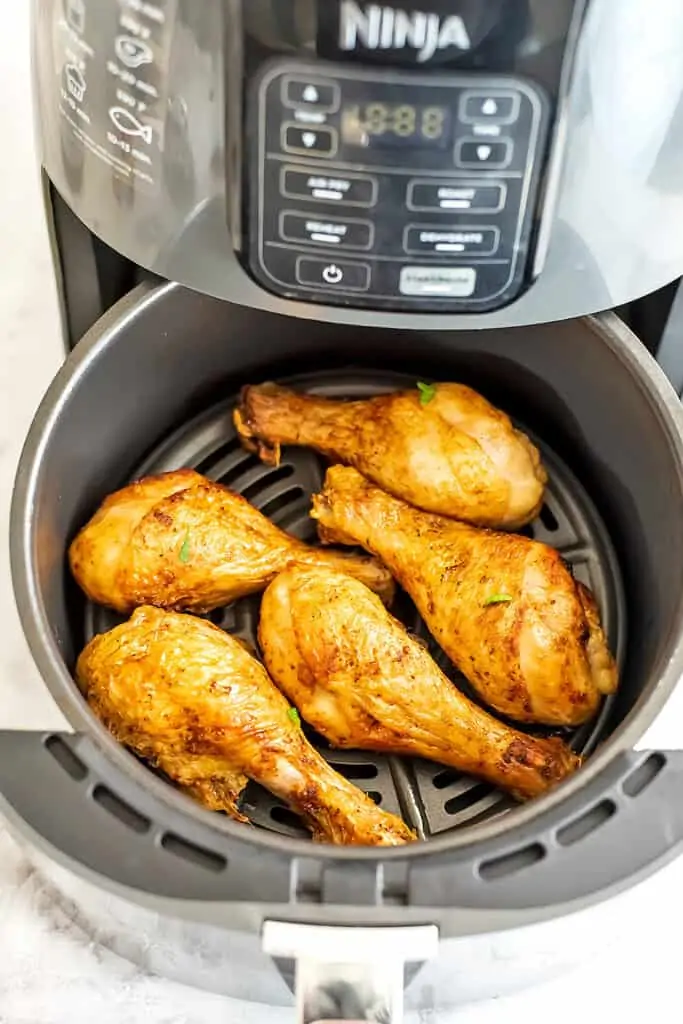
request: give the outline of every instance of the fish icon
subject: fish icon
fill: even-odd
[[[145,124],[137,117],[124,107],[115,106],[109,109],[109,118],[119,131],[130,136],[139,136],[148,144],[152,143],[153,133],[153,126]]]

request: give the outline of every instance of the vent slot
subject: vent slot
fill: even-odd
[[[476,804],[490,793],[491,787],[483,783],[470,788],[465,792],[452,797],[446,801],[445,806],[446,812],[451,815],[455,815],[468,808]]]
[[[552,532],[557,532],[559,529],[559,523],[553,511],[547,504],[543,504],[540,513],[540,518],[541,522],[547,531]]]
[[[151,826],[150,820],[132,808],[103,785],[97,785],[92,794],[93,800],[108,813],[119,820],[125,826],[136,833],[143,834],[148,832]]]
[[[639,796],[658,776],[666,764],[666,757],[662,754],[657,752],[652,754],[633,771],[622,783],[622,789],[625,794],[632,798]]]
[[[304,491],[300,486],[296,485],[283,493],[269,500],[261,509],[262,514],[270,518],[275,518],[277,514],[292,506],[304,496]]]
[[[54,759],[69,776],[76,781],[82,781],[88,774],[88,770],[81,761],[62,738],[54,734],[47,737],[45,741],[45,747]]]
[[[224,857],[212,851],[207,850],[171,833],[166,833],[162,836],[161,843],[162,848],[173,855],[194,865],[218,874],[227,868],[227,861]]]
[[[288,828],[301,832],[304,828],[301,819],[288,808],[282,805],[274,805],[270,810],[270,816],[273,821]]]
[[[289,465],[283,465],[270,472],[265,472],[261,478],[255,481],[241,490],[242,495],[248,502],[253,502],[255,498],[266,489],[291,477],[295,471],[293,466]]]
[[[508,854],[482,862],[479,866],[479,875],[485,881],[494,881],[509,876],[527,868],[541,861],[546,855],[545,848],[539,843],[532,843],[527,846]]]
[[[353,781],[362,780],[371,780],[377,778],[379,771],[377,765],[370,763],[361,763],[357,764],[349,763],[343,763],[336,762],[332,756],[329,761],[333,768],[348,779]]]
[[[570,823],[557,831],[556,836],[560,845],[567,847],[579,842],[595,831],[616,814],[618,808],[612,800],[603,800]]]
[[[461,773],[454,769],[445,769],[434,776],[433,780],[433,784],[436,789],[441,790],[449,787],[459,781],[462,777]]]
[[[240,459],[237,463],[225,472],[220,471],[218,464],[214,468],[220,483],[228,488],[233,488],[233,486],[247,471],[263,467],[256,457],[245,453],[245,457]]]

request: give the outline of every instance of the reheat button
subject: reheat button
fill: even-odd
[[[366,250],[371,248],[373,239],[373,227],[372,222],[348,218],[329,218],[310,216],[293,212],[282,212],[280,219],[280,235],[283,240],[298,243],[304,242],[332,248],[341,248]]]

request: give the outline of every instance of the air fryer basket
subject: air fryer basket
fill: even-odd
[[[37,664],[76,734],[0,733],[0,787],[5,813],[53,857],[115,889],[183,916],[226,923],[253,930],[269,915],[293,921],[379,924],[435,921],[445,935],[490,929],[546,917],[624,886],[674,853],[683,837],[683,801],[677,799],[683,764],[677,751],[634,755],[631,749],[663,704],[682,670],[683,426],[678,402],[650,357],[614,316],[523,329],[447,334],[430,330],[427,316],[421,333],[322,324],[229,305],[168,285],[140,288],[106,317],[72,355],[49,391],[34,422],[19,468],[12,512],[12,567],[20,614]],[[307,500],[321,480],[322,463],[308,451],[287,451],[279,468],[264,467],[238,446],[229,415],[240,385],[265,379],[285,380],[327,395],[364,395],[425,379],[457,379],[476,386],[530,431],[543,448],[551,479],[546,505],[531,531],[556,546],[597,595],[613,648],[623,664],[620,690],[593,722],[569,737],[589,757],[582,771],[543,798],[519,808],[486,785],[434,765],[325,750],[332,763],[390,809],[401,812],[430,841],[394,851],[313,846],[287,809],[253,785],[243,803],[255,829],[198,808],[116,744],[90,713],[69,675],[78,651],[89,636],[117,621],[108,612],[88,606],[66,571],[67,543],[106,493],[140,473],[190,465],[240,491],[280,525],[313,540]],[[249,598],[211,616],[223,626],[253,640],[258,600]],[[411,602],[402,597],[399,612],[410,629],[428,638]]]

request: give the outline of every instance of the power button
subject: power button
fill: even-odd
[[[369,264],[360,262],[340,261],[310,257],[298,257],[296,265],[296,273],[297,281],[302,285],[343,290],[364,291],[369,289],[371,269]]]

